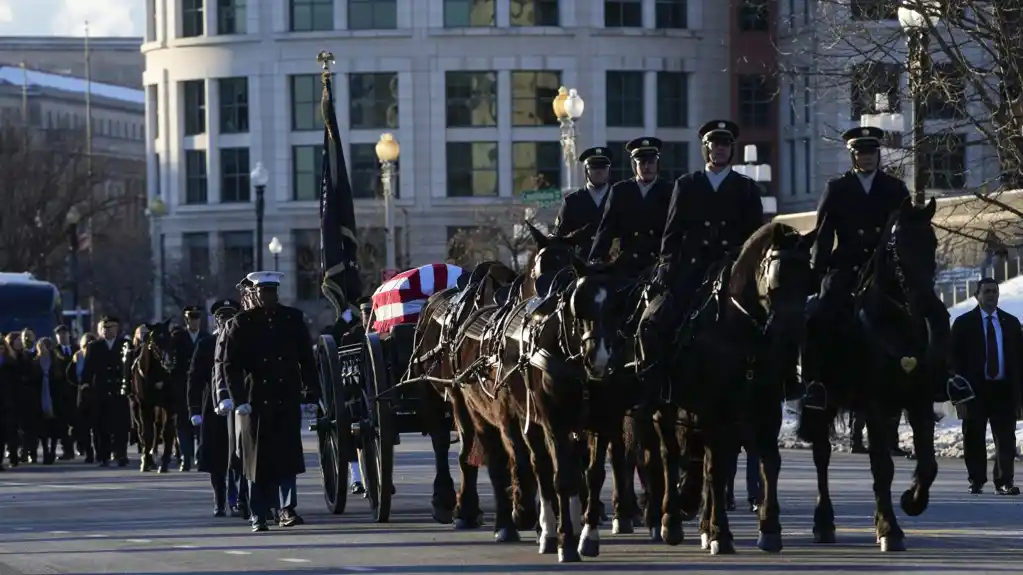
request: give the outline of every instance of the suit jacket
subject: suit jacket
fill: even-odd
[[[850,270],[856,272],[867,262],[876,249],[889,218],[910,197],[907,187],[903,181],[880,171],[875,174],[869,194],[865,192],[855,172],[850,171],[842,176],[828,182],[817,209],[817,237],[812,251],[813,267],[821,275],[832,269]]]
[[[678,178],[674,185],[660,248],[660,257],[668,266],[687,269],[686,275],[693,273],[703,274],[707,268],[730,252],[739,250],[748,238],[763,225],[763,210],[759,185],[749,177],[730,171],[716,191],[704,171],[697,171]]]
[[[610,195],[610,182],[607,189],[599,204],[595,203],[589,189],[584,187],[570,193],[564,197],[563,203],[554,224],[553,236],[564,237],[572,234],[578,251],[584,259],[588,257],[592,248],[598,227],[603,216],[605,206]]]
[[[999,409],[1010,410],[1016,417],[1020,417],[1023,379],[1023,333],[1019,319],[1001,309],[997,310],[998,323],[1001,327],[1005,377],[1004,382],[988,384],[986,380],[986,335],[983,317],[979,306],[954,320],[952,331],[953,368],[956,373],[966,378],[971,384],[977,396],[975,400],[958,406],[958,416],[965,419],[977,415],[980,407],[989,415],[993,413],[997,415]]]
[[[618,182],[612,186],[605,201],[604,213],[598,227],[589,259],[608,260],[614,239],[618,239],[621,253],[618,260],[632,272],[639,271],[651,266],[657,261],[672,191],[671,184],[666,180],[658,178],[644,197],[635,179]]]

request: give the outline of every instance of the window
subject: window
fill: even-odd
[[[686,142],[663,142],[660,156],[659,177],[664,178],[671,182],[682,176],[690,171],[688,167],[689,157],[689,144]]]
[[[202,204],[207,203],[208,199],[207,160],[207,154],[205,150],[185,150],[185,165],[186,171],[185,204]]]
[[[320,255],[320,231],[315,229],[307,230],[293,230],[292,234],[294,247],[296,299],[300,301],[310,301],[318,299],[321,293],[320,288],[321,280],[319,259]]]
[[[769,30],[770,25],[768,4],[767,0],[743,0],[739,7],[739,29],[744,32],[765,32]]]
[[[290,29],[294,32],[327,31],[333,30],[333,0],[290,0]]]
[[[605,28],[642,28],[642,0],[605,0],[604,5],[604,22]]]
[[[527,190],[542,188],[561,188],[562,153],[558,142],[515,142],[512,146],[513,176],[513,194],[519,194]]]
[[[679,128],[688,126],[688,75],[683,72],[657,72],[657,108],[658,126],[664,128]]]
[[[447,197],[495,197],[499,195],[497,148],[497,142],[448,142],[446,147],[447,179]]]
[[[397,28],[397,11],[396,0],[349,0],[348,9],[348,30],[392,30]]]
[[[739,124],[744,128],[766,128],[772,126],[772,109],[775,91],[769,76],[744,74],[739,76],[738,91]]]
[[[205,133],[206,129],[206,120],[205,81],[201,80],[187,81],[183,83],[184,114],[185,130],[185,135],[191,136]]]
[[[789,175],[786,184],[788,187],[790,192],[790,196],[797,196],[797,168],[796,145],[795,140],[787,140],[786,145],[788,158],[788,169]]]
[[[512,91],[512,122],[514,126],[556,126],[560,123],[553,112],[553,101],[557,96],[559,87],[561,83],[561,73],[553,71],[513,71],[511,75]]]
[[[606,90],[607,110],[606,123],[608,127],[643,127],[645,122],[644,115],[644,72],[608,71],[606,77]]]
[[[924,103],[924,113],[926,119],[953,119],[963,116],[963,106],[966,101],[966,86],[959,69],[955,64],[947,62],[933,64],[931,74],[927,82],[928,95]]]
[[[630,163],[630,159],[625,150],[626,142],[608,142],[608,146],[614,156],[609,175],[609,180],[612,184],[617,182],[626,180],[634,177]]]
[[[349,75],[350,101],[350,128],[355,129],[398,128],[398,78],[396,73],[362,73]]]
[[[246,0],[217,0],[218,4],[218,9],[217,34],[222,35],[246,34]]]
[[[354,198],[383,198],[383,185],[381,177],[382,169],[376,154],[375,144],[351,144],[351,182]],[[394,190],[397,198],[400,188],[400,182],[396,176],[394,183]],[[400,174],[400,161],[395,165],[396,175]]]
[[[223,252],[222,267],[222,276],[226,278],[234,278],[243,277],[254,269],[254,239],[252,231],[231,231],[219,233]]]
[[[154,165],[155,195],[158,197],[162,197],[162,186],[161,157],[159,153],[154,155]]]
[[[220,150],[221,170],[221,203],[227,203],[246,202],[250,201],[250,179],[249,148],[225,148]]]
[[[788,120],[788,126],[793,126],[797,123],[796,96],[796,85],[794,81],[790,79],[788,83],[788,113],[789,111]]]
[[[220,114],[220,132],[224,134],[239,133],[246,133],[249,129],[248,92],[248,83],[247,78],[225,78],[219,80]]]
[[[184,261],[184,272],[189,280],[193,279],[200,280],[208,276],[211,270],[209,235],[205,232],[197,232],[195,233],[183,233],[182,238],[182,253]]]
[[[929,189],[950,190],[965,188],[966,138],[963,134],[928,135],[918,148],[917,164],[920,168],[920,175],[926,183],[925,187]]]
[[[495,26],[495,0],[444,0],[444,28],[489,27]]]
[[[204,33],[204,21],[203,6],[204,0],[183,0],[182,5],[182,20],[181,37],[185,38],[202,36]]]
[[[510,25],[515,26],[558,27],[560,21],[558,0],[511,0],[510,9]]]
[[[812,167],[811,144],[809,137],[802,140],[803,148],[804,187],[805,189],[805,194],[813,194],[812,175]]]
[[[319,199],[322,173],[322,161],[323,145],[307,145],[305,146],[292,146],[292,196],[295,201],[310,201]]]
[[[495,72],[446,72],[445,78],[446,90],[446,109],[447,127],[484,127],[497,125],[497,77]]]
[[[687,28],[687,0],[656,0],[655,9],[655,28],[660,29],[683,29]]]
[[[321,113],[320,106],[322,95],[322,86],[320,82],[320,76],[315,74],[291,75],[290,79],[292,130],[297,131],[311,131],[323,129],[323,119]]]
[[[150,125],[151,138],[154,139],[159,138],[160,130],[159,92],[159,85],[152,85],[147,87],[147,91],[149,99],[150,108],[152,112],[150,118],[151,118]],[[52,125],[52,123],[48,121],[48,124]],[[50,113],[48,111],[48,119]]]
[[[868,21],[891,20],[897,18],[897,10],[900,3],[898,0],[851,0],[850,5],[852,20]]]
[[[811,111],[812,89],[810,71],[808,68],[803,68],[801,72],[803,76],[803,102],[804,124],[812,124]]]
[[[850,112],[850,119],[857,120],[862,114],[877,112],[876,94],[888,94],[888,104],[890,112],[901,112],[901,103],[899,85],[901,67],[897,64],[879,63],[865,63],[854,65],[852,72],[850,94],[851,107]]]

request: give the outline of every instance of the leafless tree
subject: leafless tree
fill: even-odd
[[[128,325],[135,325],[150,320],[153,301],[153,289],[152,256],[148,237],[136,237],[124,239],[115,257],[96,257],[88,258],[81,267],[79,280],[83,287],[82,293],[91,294],[96,309],[104,313],[113,313],[122,319]]]
[[[483,261],[502,261],[518,272],[527,264],[534,245],[527,230],[521,224],[528,220],[534,223],[534,209],[525,206],[513,205],[497,211],[481,211],[474,213],[475,224],[461,229],[450,238],[448,244],[448,262],[468,269]]]
[[[951,240],[987,246],[992,240],[1005,245],[1019,245],[1023,228],[1023,207],[1009,190],[1023,189],[1023,11],[1018,0],[817,0],[815,11],[791,15],[791,22],[782,22],[779,29],[779,75],[790,87],[781,114],[795,118],[812,109],[813,118],[800,118],[836,142],[840,133],[858,121],[861,113],[877,113],[875,94],[887,94],[890,112],[902,112],[907,120],[905,137],[894,137],[884,146],[895,151],[887,160],[888,168],[902,175],[911,168],[928,189],[957,189],[973,198],[944,207],[936,223]],[[906,34],[896,19],[900,4],[928,17],[921,19],[926,34]],[[911,140],[909,124],[916,119],[924,123],[924,138]],[[909,60],[910,45],[922,57]],[[909,106],[910,95],[919,106]]]

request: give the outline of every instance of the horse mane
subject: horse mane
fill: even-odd
[[[743,245],[732,267],[730,284],[732,295],[738,296],[752,282],[756,281],[756,275],[760,265],[768,251],[773,247],[776,233],[780,233],[787,238],[800,236],[798,230],[786,224],[779,222],[770,222],[763,225],[752,234]]]

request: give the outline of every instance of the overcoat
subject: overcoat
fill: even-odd
[[[200,339],[197,343],[188,369],[187,386],[189,417],[199,415],[203,419],[200,428],[198,451],[196,455],[198,471],[208,473],[223,473],[227,471],[229,460],[229,443],[227,417],[217,414],[213,384],[214,356],[217,336],[208,335]]]

